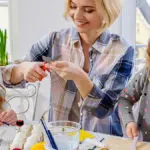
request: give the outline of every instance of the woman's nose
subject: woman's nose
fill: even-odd
[[[80,8],[76,9],[76,11],[74,13],[74,19],[82,19],[84,17],[83,10],[82,10]]]

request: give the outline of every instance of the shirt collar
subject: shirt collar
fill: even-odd
[[[73,29],[72,27],[71,34],[71,42],[73,45],[78,42],[80,42],[80,39],[79,34],[74,27]]]
[[[119,36],[115,34],[110,34],[109,30],[105,30],[97,39],[95,42],[92,46],[92,48],[101,53],[102,53],[104,49],[108,44],[108,43],[112,41],[116,41],[120,39],[120,36]]]
[[[92,48],[93,48],[97,51],[101,53],[102,52],[104,47],[107,47],[105,46],[109,43],[110,39],[110,34],[108,30],[105,31],[100,35],[92,46]]]
[[[90,51],[93,49],[101,53],[102,53],[104,47],[106,47],[110,41],[111,40],[118,40],[120,37],[119,36],[114,34],[110,34],[109,30],[107,30],[103,32],[97,39],[90,49]],[[71,34],[71,41],[72,45],[80,43],[80,39],[79,34],[74,27],[73,29],[72,27]]]

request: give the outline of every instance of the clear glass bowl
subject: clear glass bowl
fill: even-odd
[[[77,150],[79,145],[79,140],[80,128],[80,124],[75,122],[67,121],[55,121],[57,122],[52,122],[48,123],[48,130],[49,128],[53,136],[57,146],[59,150]],[[45,143],[46,141],[45,148],[47,150],[55,150],[51,148],[51,146],[48,141],[45,135]]]

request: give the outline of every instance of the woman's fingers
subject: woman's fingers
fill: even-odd
[[[37,67],[33,75],[35,78],[39,78],[37,79],[40,80],[40,81],[47,76],[47,73],[45,71],[47,70],[46,65],[44,62],[39,66]],[[34,80],[35,80],[35,79],[34,78]],[[36,80],[36,81],[37,81],[38,80]]]
[[[32,75],[35,79],[39,79],[41,76],[38,72],[34,71],[36,72],[32,72],[31,77]]]
[[[68,66],[68,62],[62,61],[56,61],[46,64],[46,68],[50,69],[54,67],[56,68],[60,68],[60,69]]]
[[[36,66],[35,71],[37,73],[41,76],[46,77],[47,75],[45,71],[45,70],[42,69],[43,65],[46,70],[46,66],[43,61],[42,63],[41,63],[37,65],[39,66]]]
[[[27,81],[30,82],[35,82],[39,80],[40,79],[40,75],[35,72],[31,72],[31,74],[29,74],[26,78]]]
[[[63,61],[57,61],[53,63],[52,64],[52,65],[58,68],[63,68],[68,66],[68,63]]]
[[[42,69],[42,66],[44,66],[44,62],[38,62],[30,64],[29,69],[27,69],[25,74],[24,77],[26,81],[31,82],[35,82],[41,79],[41,76],[43,78],[47,76],[46,72]]]
[[[53,66],[51,66],[51,70],[54,71],[63,71],[64,69]]]

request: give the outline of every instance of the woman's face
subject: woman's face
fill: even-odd
[[[81,33],[86,33],[92,30],[96,30],[100,28],[102,25],[103,16],[97,11],[96,6],[95,0],[71,0],[71,2],[69,14],[73,21],[76,27],[78,32]],[[99,10],[100,12],[102,11],[100,10]]]

